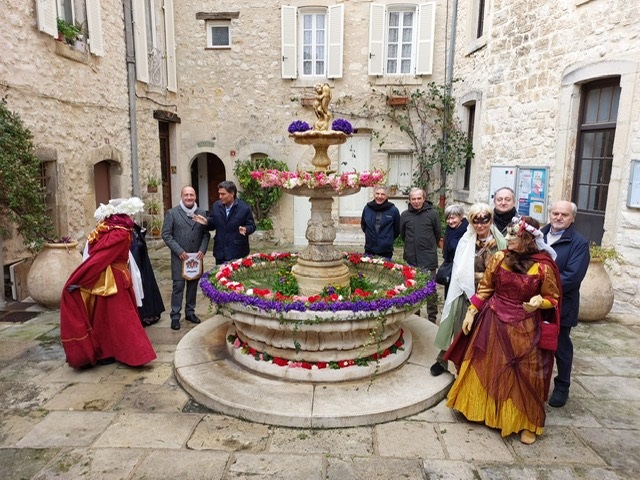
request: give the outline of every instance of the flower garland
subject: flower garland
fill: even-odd
[[[404,340],[403,330],[401,328],[399,339],[392,345],[388,348],[378,353],[374,353],[369,356],[337,361],[323,362],[321,361],[317,362],[297,361],[289,360],[279,357],[274,357],[264,352],[260,352],[248,345],[247,342],[242,342],[236,334],[232,334],[227,337],[227,341],[236,349],[241,349],[241,353],[252,356],[257,361],[265,361],[282,367],[310,369],[340,369],[350,367],[355,365],[360,366],[367,366],[372,362],[376,362],[392,354],[396,354],[399,350],[403,350]]]
[[[203,275],[200,284],[204,294],[214,303],[221,305],[229,303],[239,303],[265,311],[273,311],[279,313],[294,311],[328,311],[381,312],[393,309],[411,308],[423,302],[436,291],[436,284],[423,273],[411,266],[391,262],[383,258],[369,256],[357,253],[344,253],[344,258],[354,265],[365,264],[376,265],[383,269],[398,272],[403,277],[403,282],[385,290],[369,292],[356,289],[347,298],[334,292],[326,296],[317,295],[305,296],[287,296],[267,289],[247,288],[240,282],[232,280],[235,271],[264,266],[277,261],[294,261],[296,254],[275,252],[270,254],[257,253],[223,265]]]
[[[251,176],[254,180],[258,181],[263,188],[274,187],[280,187],[289,190],[298,187],[305,186],[309,188],[316,188],[329,186],[339,193],[347,188],[372,187],[386,184],[386,173],[377,169],[371,171],[336,173],[328,173],[321,171],[312,172],[300,171],[281,171],[273,169],[266,170],[260,170],[251,172]]]

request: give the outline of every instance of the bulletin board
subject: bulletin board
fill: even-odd
[[[497,190],[504,187],[508,187],[515,191],[516,191],[516,183],[517,167],[511,166],[497,166],[491,168],[489,191],[489,199],[488,203],[493,206],[494,193]]]
[[[548,167],[519,167],[517,173],[516,206],[519,215],[527,215],[537,220],[542,224],[547,224],[548,184]]]
[[[632,160],[631,163],[630,181],[627,205],[630,208],[640,208],[640,160]]]

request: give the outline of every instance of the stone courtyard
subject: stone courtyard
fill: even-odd
[[[26,322],[0,322],[0,479],[250,479],[456,479],[568,479],[610,480],[640,478],[640,321],[603,321],[578,325],[573,334],[576,349],[571,396],[565,408],[555,409],[547,406],[547,424],[544,435],[532,446],[521,445],[518,435],[502,439],[498,431],[470,423],[440,402],[436,407],[410,417],[383,424],[362,427],[327,429],[297,429],[252,423],[211,411],[193,401],[176,382],[172,368],[177,343],[194,325],[183,321],[181,330],[172,332],[167,311],[159,323],[146,329],[159,358],[143,368],[131,368],[116,363],[79,371],[67,367],[59,340],[59,311],[44,310]],[[167,308],[171,286],[168,250],[160,245],[150,253]],[[200,293],[197,314],[205,321],[214,317],[207,300]],[[431,378],[416,378],[415,382],[428,382]],[[37,306],[27,306],[26,311],[39,310]]]

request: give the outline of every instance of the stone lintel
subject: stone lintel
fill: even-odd
[[[177,113],[163,110],[155,110],[153,113],[153,118],[158,120],[175,123],[181,123],[181,120]]]
[[[231,20],[239,18],[240,12],[196,12],[196,20]]]

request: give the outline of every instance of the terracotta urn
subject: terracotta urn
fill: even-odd
[[[30,295],[35,302],[48,308],[55,309],[60,307],[62,290],[68,278],[82,261],[82,256],[77,248],[78,242],[68,243],[45,243],[30,268],[27,278],[27,285]]]
[[[605,320],[608,314],[611,310],[614,302],[614,294],[612,284],[609,275],[604,267],[603,262],[592,259],[580,288],[580,301],[578,319],[584,322]]]

